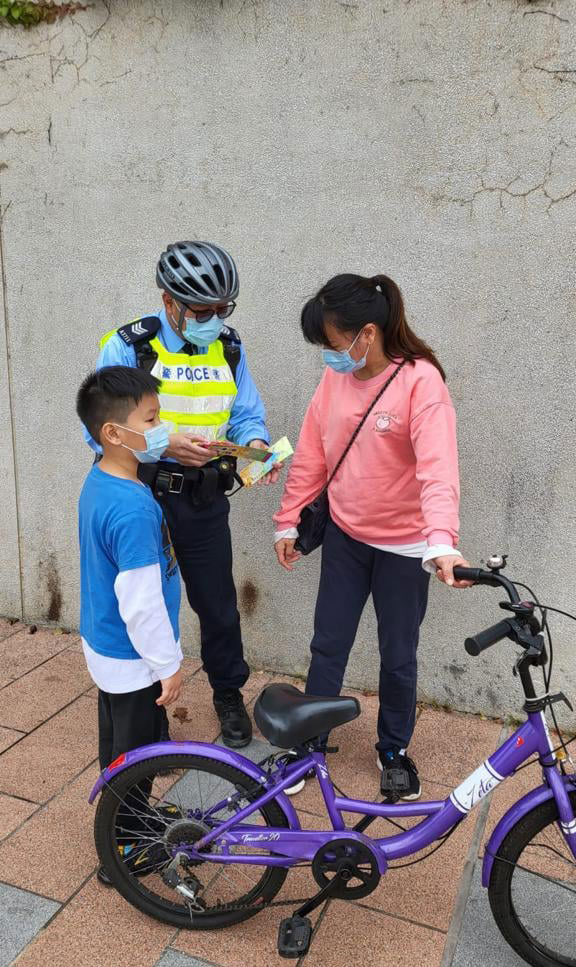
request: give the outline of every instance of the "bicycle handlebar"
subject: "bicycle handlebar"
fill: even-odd
[[[510,601],[516,604],[520,602],[520,598],[513,583],[497,571],[487,571],[480,568],[470,568],[456,565],[453,570],[455,580],[463,580],[470,581],[476,584],[482,584],[497,587],[503,587],[508,594]]]
[[[511,628],[509,620],[504,619],[499,622],[475,635],[465,639],[465,649],[468,654],[472,656],[477,656],[483,651],[487,649],[509,635]]]

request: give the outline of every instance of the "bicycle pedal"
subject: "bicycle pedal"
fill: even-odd
[[[279,928],[278,939],[278,952],[281,957],[295,959],[307,953],[309,949],[312,933],[312,924],[309,918],[295,915],[281,921]]]

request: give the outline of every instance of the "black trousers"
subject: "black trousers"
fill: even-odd
[[[176,556],[185,585],[189,604],[199,617],[201,633],[201,658],[210,683],[215,692],[241,688],[247,681],[250,671],[243,654],[243,647],[236,592],[232,571],[232,548],[229,524],[229,501],[221,491],[207,508],[195,508],[186,493],[168,495],[159,499],[169,527]]]
[[[98,696],[99,752],[100,766],[102,770],[121,754],[142,746],[160,741],[161,729],[164,716],[163,707],[157,706],[156,701],[162,691],[160,683],[156,683],[146,688],[126,693],[110,693],[99,690]],[[151,785],[151,781],[146,779],[128,793],[119,808],[116,820],[116,833],[119,846],[139,839],[143,835],[150,835],[151,824],[146,818]]]
[[[121,754],[144,745],[160,741],[161,728],[164,716],[163,708],[154,704],[162,691],[160,681],[146,688],[126,693],[111,693],[98,690],[99,757],[100,766],[102,770]]]
[[[417,662],[416,656],[420,625],[426,612],[429,576],[422,568],[421,560],[379,551],[351,538],[330,520],[323,545],[321,575],[315,614],[315,629],[311,647],[312,656],[305,690],[310,695],[334,696],[340,693],[348,659],[366,601],[371,593],[377,617],[380,659],[378,737],[377,749],[407,748],[414,729],[416,708]]]

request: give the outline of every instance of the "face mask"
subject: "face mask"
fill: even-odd
[[[363,357],[356,361],[351,355],[349,350],[342,351],[328,350],[323,350],[323,362],[338,373],[352,373],[364,367],[365,366],[368,353],[369,347]],[[353,348],[361,333],[358,334],[348,349]]]
[[[123,443],[122,446],[131,450],[139,462],[144,463],[153,463],[158,461],[169,446],[169,435],[173,430],[173,424],[169,423],[162,423],[143,432],[137,431],[131,428],[115,424],[114,425],[144,437],[146,444],[146,448],[144,451],[134,450]]]
[[[184,339],[188,342],[199,347],[206,348],[218,339],[221,333],[223,326],[223,322],[215,313],[207,322],[199,323],[193,318],[183,318],[183,328],[181,328],[177,320],[172,316],[172,321],[181,334]]]
[[[222,322],[215,314],[210,321],[199,323],[195,320],[191,318],[185,320],[185,327],[182,333],[185,340],[197,346],[205,348],[217,340],[221,333],[223,326]]]

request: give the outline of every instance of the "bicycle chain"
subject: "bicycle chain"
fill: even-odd
[[[263,910],[272,907],[286,906],[298,904],[299,905],[308,901],[310,896],[301,898],[294,898],[282,901],[276,901],[272,900],[264,903],[251,902],[239,904],[239,903],[217,904],[209,908],[209,913],[234,912],[250,909]],[[311,868],[311,864],[299,864],[288,869],[296,869]]]

